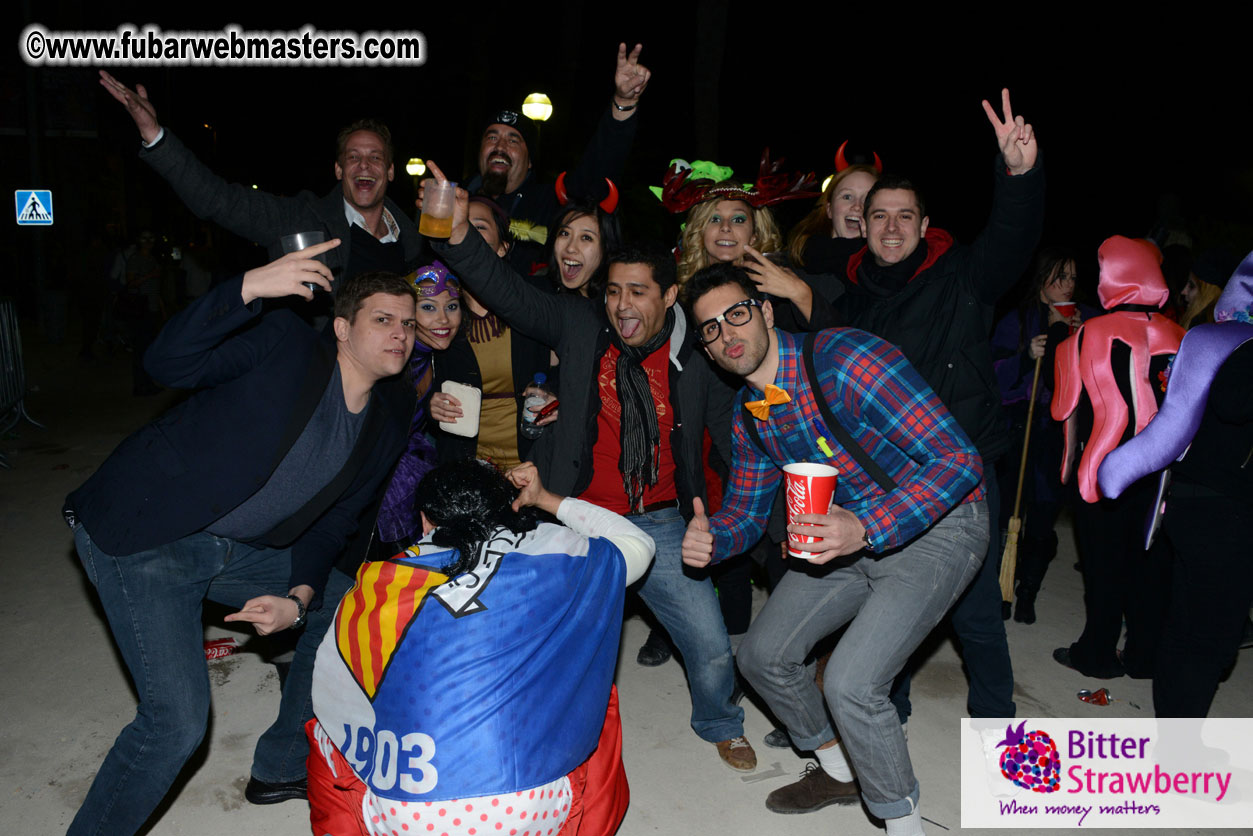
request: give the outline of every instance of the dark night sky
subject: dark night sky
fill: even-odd
[[[829,173],[833,151],[846,137],[877,148],[890,169],[911,175],[927,191],[932,222],[968,240],[981,226],[989,206],[993,141],[979,102],[1010,86],[1016,109],[1036,126],[1047,163],[1049,200],[1046,240],[1069,242],[1087,254],[1109,233],[1145,234],[1157,217],[1159,194],[1172,192],[1200,244],[1224,240],[1237,249],[1253,244],[1249,195],[1247,70],[1209,22],[1034,19],[1016,21],[964,12],[922,17],[880,6],[874,18],[764,19],[761,4],[731,4],[728,11],[718,99],[718,161],[751,180],[764,144],[795,167]],[[393,127],[400,160],[418,154],[466,171],[483,113],[539,88],[553,95],[558,116],[544,128],[542,167],[552,169],[571,164],[608,98],[617,41],[641,42],[653,78],[640,109],[641,127],[626,186],[636,192],[627,226],[650,231],[665,223],[639,190],[659,181],[670,158],[697,156],[691,121],[695,40],[702,29],[696,5],[669,4],[670,15],[651,17],[626,6],[566,3],[481,5],[440,17],[409,3],[388,14],[374,9],[281,13],[215,3],[181,15],[164,2],[151,14],[130,10],[124,20],[171,29],[218,29],[231,22],[248,29],[295,29],[309,21],[322,30],[419,29],[428,38],[429,62],[421,68],[109,68],[127,83],[145,82],[161,117],[225,177],[287,194],[306,188],[322,194],[333,185],[333,141],[336,128],[359,115],[378,115]],[[43,128],[82,127],[98,132],[96,138],[48,141],[43,154],[45,180],[65,194],[90,189],[69,159],[90,159],[126,184],[124,215],[131,225],[176,211],[164,186],[133,160],[136,133],[124,112],[94,82],[93,69],[41,70],[38,80]],[[12,135],[26,125],[25,71],[14,50],[4,67],[0,97],[7,188],[29,187],[26,139]],[[73,0],[31,15],[50,29],[113,29],[123,20],[90,4]],[[77,218],[58,212],[58,242],[69,243]],[[409,206],[412,189],[401,171],[391,195]]]

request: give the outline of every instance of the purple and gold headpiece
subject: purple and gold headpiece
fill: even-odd
[[[452,298],[458,298],[460,294],[459,289],[460,280],[438,260],[429,265],[420,268],[412,275],[411,282],[415,287],[420,297],[436,297],[447,290]]]

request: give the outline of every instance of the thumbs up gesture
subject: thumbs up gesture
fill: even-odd
[[[683,563],[698,568],[707,566],[711,562],[713,554],[713,536],[710,529],[709,519],[706,515],[702,500],[698,496],[692,500],[694,514],[687,527],[681,550]]]

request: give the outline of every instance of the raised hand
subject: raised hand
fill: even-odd
[[[637,61],[642,49],[642,44],[637,44],[628,56],[625,42],[619,44],[614,80],[614,100],[619,106],[626,107],[636,105],[651,76],[651,72]],[[626,119],[631,115],[632,111],[620,112],[615,109],[614,118]]]
[[[1016,175],[1025,173],[1034,167],[1038,153],[1038,147],[1032,127],[1020,116],[1015,117],[1012,111],[1008,89],[1002,89],[1002,104],[1003,120],[998,117],[993,107],[986,99],[981,104],[994,129],[999,147],[1011,174]]]
[[[259,298],[279,298],[294,295],[302,296],[307,300],[314,299],[314,291],[305,286],[305,282],[313,283],[329,293],[333,277],[329,267],[313,258],[340,245],[340,239],[333,239],[286,255],[264,266],[247,271],[244,275],[240,294],[245,305]]]
[[[787,525],[788,535],[803,535],[820,538],[816,542],[804,543],[789,536],[788,545],[792,550],[816,553],[816,557],[808,559],[813,563],[822,564],[841,556],[855,553],[865,547],[865,528],[855,515],[832,502],[828,514],[803,514],[796,517],[794,523]]]
[[[694,515],[689,523],[682,543],[681,552],[683,563],[698,568],[706,566],[711,562],[713,554],[713,537],[702,500],[696,496],[693,500],[693,507]]]
[[[760,290],[771,295],[791,299],[808,286],[791,270],[778,265],[750,245],[745,245],[744,249],[753,258],[744,260],[743,266]]]
[[[809,286],[790,269],[778,265],[750,245],[745,245],[745,250],[751,258],[744,258],[743,267],[761,291],[774,297],[790,301],[807,321],[812,313],[812,292]]]
[[[462,242],[470,226],[468,222],[468,205],[469,195],[467,191],[459,187],[456,190],[453,214],[453,225],[449,243],[455,245]],[[428,160],[427,165],[429,173],[439,182],[447,182],[448,178],[434,162]],[[424,188],[419,186],[417,205],[420,211],[424,195]]]
[[[544,488],[535,465],[530,462],[525,462],[506,473],[506,478],[521,491],[512,505],[513,510],[517,511],[524,507],[532,506],[555,514],[563,499]]]
[[[123,104],[132,117],[145,143],[152,143],[159,134],[161,129],[155,113],[155,109],[148,99],[146,88],[141,84],[137,84],[135,91],[128,88],[102,69],[99,73],[101,84],[115,99]]]

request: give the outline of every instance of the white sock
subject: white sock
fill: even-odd
[[[846,783],[854,780],[854,774],[841,745],[837,744],[827,748],[815,750],[814,754],[825,772],[834,779]]]
[[[915,807],[912,813],[901,817],[885,819],[887,836],[924,836],[922,825],[922,820],[919,808]]]

